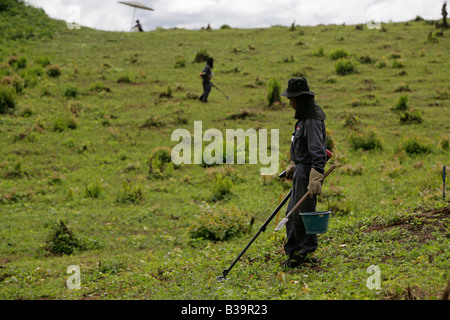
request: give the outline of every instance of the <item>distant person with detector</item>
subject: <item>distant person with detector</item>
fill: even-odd
[[[136,24],[132,29],[132,31],[136,31],[143,32],[143,29],[139,21],[140,20],[136,20]]]
[[[208,97],[211,91],[212,87],[211,79],[213,75],[212,69],[213,69],[214,60],[212,57],[208,58],[207,62],[201,73],[199,74],[202,79],[203,79],[202,83],[203,87],[203,93],[199,98],[200,101],[204,102],[208,102]]]

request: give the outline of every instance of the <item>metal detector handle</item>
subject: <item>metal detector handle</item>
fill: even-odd
[[[290,217],[300,206],[309,196],[309,192],[306,192],[305,194],[290,211],[282,221],[276,226],[275,231],[277,231],[279,230],[286,224]],[[326,173],[325,173],[323,178],[322,181],[335,169],[335,165],[332,165]]]

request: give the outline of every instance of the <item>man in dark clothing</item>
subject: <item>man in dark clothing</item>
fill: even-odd
[[[136,20],[136,24],[132,29],[132,30],[136,30],[140,32],[143,32],[143,29],[139,21],[140,20]]]
[[[318,239],[316,234],[307,234],[300,212],[316,212],[316,196],[321,193],[321,181],[323,177],[325,165],[327,161],[326,144],[325,114],[314,98],[315,93],[310,90],[306,79],[300,77],[290,79],[286,91],[280,95],[289,98],[290,104],[295,111],[295,130],[292,135],[290,151],[290,157],[291,161],[286,171],[286,177],[293,180],[293,191],[287,209],[288,213],[294,206],[307,192],[310,196],[302,204],[297,212],[293,213],[292,218],[286,223],[286,230],[287,240],[284,246],[285,252],[289,257],[286,263],[287,267],[294,268],[306,263],[316,263],[317,259],[311,258],[311,254],[318,248]]]
[[[204,68],[200,74],[203,80],[203,88],[204,92],[203,93],[199,98],[202,102],[208,102],[208,97],[210,92],[212,88],[212,85],[210,81],[212,77],[213,73],[212,72],[214,60],[213,58],[208,58],[207,62]]]

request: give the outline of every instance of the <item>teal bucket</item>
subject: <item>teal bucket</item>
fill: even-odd
[[[315,234],[326,233],[328,228],[329,217],[332,211],[321,211],[319,212],[301,212],[299,213],[302,217],[307,234]]]

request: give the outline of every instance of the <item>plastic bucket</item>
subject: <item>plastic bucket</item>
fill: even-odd
[[[326,233],[328,228],[329,217],[332,211],[321,211],[319,212],[301,212],[299,213],[302,217],[307,234],[315,234]]]

